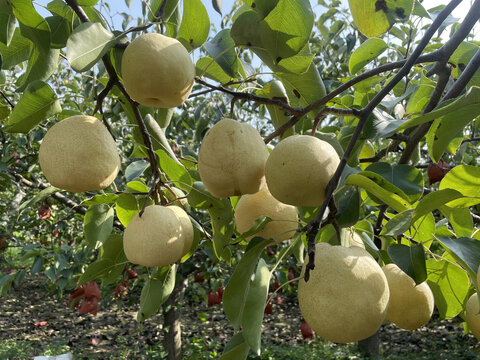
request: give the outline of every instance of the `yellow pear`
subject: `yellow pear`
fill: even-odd
[[[390,298],[386,318],[386,320],[395,324],[402,329],[410,330],[414,330],[426,324],[430,319],[432,315],[434,307],[434,297],[430,288],[426,282],[416,285],[413,279],[404,272],[395,264],[391,263],[386,265],[382,268],[386,276],[388,282],[390,293]]]
[[[178,40],[156,33],[148,33],[140,36],[131,42],[127,47],[122,57],[121,72],[127,93],[136,101],[143,105],[161,108],[171,108],[181,105],[189,96],[193,86],[195,73],[195,69],[189,54],[185,48]]]
[[[95,117],[84,115],[76,115],[65,119],[52,126],[45,135],[39,148],[39,160],[40,166],[46,178],[52,185],[65,190],[75,192],[83,192],[103,189],[110,185],[116,177],[120,168],[120,160],[115,142],[111,135],[101,121]]]
[[[316,243],[315,269],[310,272],[310,278],[308,282],[300,279],[298,289],[298,299],[301,312],[306,321],[318,335],[332,342],[345,343],[358,341],[373,335],[379,328],[383,322],[386,314],[389,297],[389,290],[387,281],[382,269],[366,250],[356,247],[331,246],[327,243]],[[302,270],[302,276],[305,271],[306,261]]]
[[[172,264],[179,260],[189,251],[193,241],[193,227],[188,216],[183,209],[176,206],[168,206],[152,205],[146,207],[144,212],[141,217],[137,213],[132,219],[125,230],[123,239],[124,251],[127,258],[131,263],[147,266],[162,266]]]
[[[365,249],[365,245],[362,238],[358,233],[353,230],[347,229],[347,234],[345,235],[349,237],[349,247],[354,247],[352,246],[359,247]]]
[[[471,295],[471,296],[467,302],[466,307],[465,319],[467,323],[468,327],[476,338],[480,341],[480,314],[478,294],[477,292]]]
[[[328,143],[310,135],[295,135],[282,140],[274,149],[271,153],[266,163],[265,170],[265,175],[268,186],[271,193],[276,199],[284,203],[296,206],[319,206],[323,203],[325,196],[325,190],[328,183],[332,177],[339,163],[339,158],[333,147]]]
[[[266,216],[272,219],[264,228],[254,235],[247,238],[247,242],[256,235],[267,239],[271,238],[278,242],[291,238],[294,234],[298,226],[298,216],[296,208],[293,206],[284,204],[275,199],[270,193],[266,184],[264,184],[258,193],[243,195],[238,202],[235,211],[235,222],[237,229],[240,233],[244,233],[252,227],[255,220],[262,216]]]
[[[226,118],[216,123],[205,135],[199,150],[198,167],[200,178],[209,192],[216,197],[220,198],[245,194],[252,194],[259,191],[264,173],[264,169],[268,154],[268,150],[259,133],[251,125],[234,120]]]

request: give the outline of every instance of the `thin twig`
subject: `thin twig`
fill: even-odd
[[[15,107],[15,106],[6,95],[3,91],[0,90],[0,93],[5,100],[12,109]]]

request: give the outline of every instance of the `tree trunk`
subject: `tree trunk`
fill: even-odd
[[[358,342],[358,346],[361,352],[370,359],[380,359],[380,348],[379,335],[379,331],[376,332],[376,333],[368,338],[365,339]]]
[[[181,279],[177,279],[174,289],[172,293],[163,306],[164,311],[164,346],[167,352],[167,360],[182,360],[182,350],[180,310],[177,306],[183,299],[188,282],[187,278]]]

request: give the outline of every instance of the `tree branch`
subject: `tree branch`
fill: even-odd
[[[361,111],[361,117],[342,158],[332,178],[329,182],[326,189],[325,199],[317,216],[308,226],[307,235],[309,260],[306,266],[305,277],[305,281],[309,280],[310,271],[314,269],[315,245],[315,238],[318,233],[320,224],[324,215],[327,206],[340,179],[342,173],[357,141],[372,111],[393,88],[410,70],[416,62],[434,34],[446,18],[462,0],[452,0],[440,13],[429,28],[412,54],[406,61],[404,65],[394,77]]]

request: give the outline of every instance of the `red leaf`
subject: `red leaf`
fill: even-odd
[[[199,283],[201,283],[205,281],[204,275],[203,272],[199,272],[201,273],[197,273],[194,277],[194,282]]]
[[[222,285],[220,285],[217,291],[218,295],[219,295],[220,299],[223,299],[223,294],[225,290],[225,287]]]
[[[100,299],[101,297],[101,296],[97,283],[93,280],[86,285],[85,290],[85,298],[96,297],[94,298]]]
[[[273,285],[273,291],[278,291],[277,292],[277,293],[281,293],[282,291],[282,289],[278,290],[279,291],[276,290],[280,288],[281,284],[279,281],[275,281]]]

